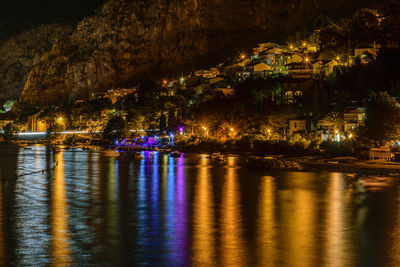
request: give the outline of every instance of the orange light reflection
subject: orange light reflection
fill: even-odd
[[[51,205],[52,217],[51,215],[52,231],[52,238],[51,242],[52,252],[52,259],[53,257],[52,266],[66,266],[71,261],[70,254],[71,254],[68,242],[69,238],[68,229],[68,218],[67,203],[65,186],[64,165],[63,152],[55,154],[55,161],[59,164],[55,167],[53,185],[53,189]]]
[[[276,234],[276,221],[274,207],[275,209],[275,200],[274,196],[275,186],[275,182],[273,177],[263,177],[261,186],[260,195],[260,199],[259,212],[260,216],[258,222],[258,250],[260,254],[258,257],[261,263],[268,265],[274,265],[276,260],[277,245]]]
[[[194,204],[194,212],[193,216],[194,222],[193,249],[193,261],[195,266],[206,266],[211,265],[215,260],[215,234],[214,236],[215,227],[213,202],[212,187],[210,179],[209,168],[207,164],[208,159],[204,156],[201,160],[201,167],[199,167],[199,173],[196,186]]]
[[[242,237],[243,232],[242,223],[242,218],[240,212],[240,200],[238,182],[236,175],[236,169],[233,167],[234,163],[234,158],[228,158],[225,178],[225,182],[223,187],[221,211],[221,248],[222,266],[247,266],[244,261],[246,253],[244,243]]]

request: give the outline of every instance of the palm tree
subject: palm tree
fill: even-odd
[[[332,126],[333,128],[333,137],[336,132],[338,128],[341,124],[343,120],[341,115],[337,112],[330,112],[323,118],[322,123],[324,125],[328,126],[328,137],[330,141],[331,139],[331,134],[330,136]]]

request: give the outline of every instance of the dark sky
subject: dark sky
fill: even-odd
[[[105,0],[0,0],[0,38],[3,38],[11,34],[17,33],[39,23],[64,22],[74,22],[85,16],[92,14],[95,9],[105,2]]]

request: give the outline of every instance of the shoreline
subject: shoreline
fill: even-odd
[[[302,167],[301,170],[295,170],[295,171],[314,172],[323,171],[357,173],[363,172],[374,173],[382,173],[400,176],[400,162],[374,161],[360,160],[353,157],[340,157],[332,158],[321,156],[301,156],[279,155],[269,155],[265,156],[260,156],[260,158],[265,158],[270,157],[275,159],[279,159],[297,162]],[[88,147],[97,148],[92,151],[101,151],[100,147],[106,150],[106,146],[76,144],[78,145],[72,145],[52,144],[40,142],[1,142],[0,146],[14,145],[20,147],[40,145],[47,146],[64,146],[70,148],[77,148]],[[250,157],[254,156],[254,153],[250,152],[222,152],[225,156],[236,157]],[[199,151],[195,152],[191,151],[189,152],[185,152],[186,155],[195,154],[211,154],[205,151]],[[289,169],[283,169],[280,171],[293,171]],[[161,152],[156,150],[146,150],[148,151]],[[242,164],[246,167],[246,164]]]
[[[355,161],[347,161],[341,162],[339,158],[310,157],[299,157],[290,159],[295,160],[303,167],[302,171],[321,171],[340,172],[344,172],[361,173],[359,172],[378,173],[376,174],[382,173],[396,175],[400,175],[400,163],[394,162],[379,161],[375,161],[359,160],[354,158],[350,158]],[[347,156],[346,159],[350,159]]]

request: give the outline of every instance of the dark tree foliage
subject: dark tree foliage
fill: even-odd
[[[362,130],[362,134],[374,142],[378,145],[383,145],[393,140],[397,140],[400,134],[400,106],[398,102],[386,92],[381,92],[372,94],[367,103],[367,107],[365,125],[364,129]]]
[[[364,64],[357,60],[351,67],[344,67],[337,70],[335,74],[330,77],[327,81],[327,85],[330,93],[331,102],[340,103],[344,106],[348,105],[353,100],[358,100],[359,101],[367,99],[371,93],[383,91],[390,91],[391,94],[400,99],[400,68],[398,68],[400,61],[400,50],[396,49],[383,49],[376,59],[367,64]]]
[[[103,137],[108,140],[113,140],[124,137],[127,135],[128,131],[127,125],[125,120],[121,117],[117,116],[115,117],[110,119],[103,133]]]
[[[167,119],[164,113],[165,112],[162,112],[160,117],[159,128],[160,132],[162,132],[166,130],[167,126]]]
[[[2,136],[4,139],[5,140],[12,140],[10,139],[16,138],[15,137],[19,131],[19,127],[16,125],[12,123],[8,123],[3,127],[3,131]]]

